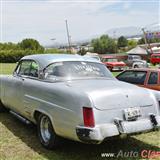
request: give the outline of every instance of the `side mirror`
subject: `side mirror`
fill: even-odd
[[[13,76],[17,76],[17,74],[15,70],[13,73]]]

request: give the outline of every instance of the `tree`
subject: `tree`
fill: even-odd
[[[87,51],[83,46],[81,49],[80,47],[80,51],[79,49],[78,54],[83,55],[85,55]]]
[[[133,40],[129,40],[128,43],[128,49],[131,49],[137,46],[137,41]]]
[[[25,50],[27,49],[31,50],[35,50],[44,51],[44,48],[40,45],[38,41],[34,39],[25,39],[23,40],[19,43],[19,45],[20,47]]]
[[[144,38],[142,38],[138,40],[138,44],[145,44],[145,42]]]
[[[154,38],[150,39],[147,39],[147,43],[156,43],[160,42],[160,38]],[[140,38],[142,39],[139,39],[138,44],[145,44],[145,42],[144,38]]]
[[[110,53],[114,53],[117,52],[117,47],[115,41],[107,35],[102,35],[100,38],[94,39],[91,41],[91,44],[93,48],[93,51],[100,54]]]
[[[6,42],[8,43],[0,43],[0,50],[16,50],[20,49],[18,45],[14,43],[10,42]]]
[[[126,47],[128,43],[127,39],[123,36],[122,36],[118,38],[118,40],[117,44],[118,48],[125,47]]]

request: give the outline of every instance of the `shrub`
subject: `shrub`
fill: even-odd
[[[40,51],[34,50],[0,50],[0,62],[3,63],[14,63],[18,61],[23,57],[27,55],[33,54],[37,54],[41,52]]]

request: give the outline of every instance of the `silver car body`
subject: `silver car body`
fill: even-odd
[[[43,55],[34,55],[26,56],[20,60],[20,62],[24,60],[34,60],[39,66],[39,78],[35,78],[27,76],[17,76],[15,72],[13,75],[4,75],[0,77],[1,87],[1,92],[0,99],[3,104],[15,112],[26,118],[34,123],[38,123],[36,121],[35,114],[40,112],[48,116],[50,119],[57,135],[78,141],[89,142],[94,142],[101,143],[105,138],[125,134],[132,134],[151,130],[160,127],[160,112],[159,105],[160,97],[158,92],[152,92],[152,91],[119,81],[114,78],[108,79],[101,78],[97,79],[81,79],[50,82],[42,78],[44,68],[50,64],[55,62],[72,61],[84,61],[96,63],[102,63],[91,58],[74,55],[55,55],[45,54]],[[93,109],[95,125],[94,127],[88,127],[84,126],[83,113],[82,108],[85,106]],[[124,118],[126,109],[130,109],[136,107],[141,112],[141,116],[134,120],[127,120]]]

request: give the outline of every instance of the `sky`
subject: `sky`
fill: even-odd
[[[104,33],[108,30],[113,28],[126,27],[131,26],[144,27],[150,24],[160,23],[160,0],[94,0],[0,0],[0,4],[1,38],[1,42],[12,42],[16,43],[20,41],[25,38],[34,38],[38,40],[42,45],[50,45],[56,43],[67,43],[67,37],[65,21],[66,19],[68,22],[69,30],[71,37],[72,42],[83,40],[93,37],[96,35],[100,35]]]

